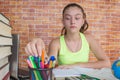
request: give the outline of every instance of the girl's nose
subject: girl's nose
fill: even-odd
[[[75,19],[73,17],[71,20],[71,24],[75,24]]]

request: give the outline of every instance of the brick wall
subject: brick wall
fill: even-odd
[[[11,25],[13,28],[12,33],[16,33],[20,34],[20,42],[19,65],[21,67],[26,67],[26,64],[25,59],[27,56],[24,50],[24,48],[29,41],[36,37],[39,37],[43,39],[47,47],[51,40],[56,37],[60,35],[61,30],[63,26],[61,22],[62,14],[62,10],[65,5],[71,2],[76,2],[80,4],[84,8],[87,15],[87,19],[89,24],[89,27],[88,32],[91,32],[100,43],[106,53],[109,57],[111,61],[112,62],[117,59],[120,55],[120,24],[119,26],[120,20],[120,0],[95,0],[97,1],[89,0],[0,0],[0,12],[4,13],[10,20],[11,21]],[[90,58],[90,60],[94,62],[95,58],[91,51]]]

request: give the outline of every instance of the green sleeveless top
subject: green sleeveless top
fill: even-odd
[[[65,42],[64,35],[62,36],[60,36],[60,47],[61,45],[59,54],[58,59],[58,63],[59,65],[66,64],[72,64],[80,62],[88,62],[89,56],[89,52],[90,48],[89,50],[89,45],[83,33],[80,33],[80,34],[82,41],[82,45],[80,50],[76,52],[72,53],[74,52],[69,51],[69,50]]]

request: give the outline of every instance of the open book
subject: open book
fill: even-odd
[[[117,80],[113,75],[111,69],[109,68],[95,69],[89,68],[85,68],[75,67],[71,69],[53,69],[53,73],[54,77],[69,77],[74,76],[72,77],[77,76],[81,76],[79,75],[83,74],[93,77],[103,80],[103,79],[108,80]]]

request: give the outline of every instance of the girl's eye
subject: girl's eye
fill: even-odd
[[[78,17],[74,19],[78,20],[81,18]]]
[[[64,18],[67,20],[70,20],[70,18],[68,17]]]

